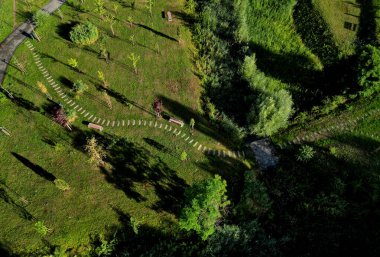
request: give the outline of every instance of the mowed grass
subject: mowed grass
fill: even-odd
[[[3,86],[15,96],[15,101],[3,100],[0,107],[0,125],[11,131],[12,137],[0,136],[1,173],[0,178],[0,242],[16,252],[31,251],[44,246],[44,239],[54,246],[75,247],[89,242],[89,234],[112,233],[114,228],[120,226],[119,219],[122,214],[137,218],[146,225],[175,234],[177,217],[183,191],[186,186],[219,173],[229,182],[229,191],[232,198],[237,195],[237,185],[241,183],[240,162],[229,158],[209,157],[192,145],[196,142],[211,148],[225,149],[214,129],[198,113],[198,99],[201,89],[192,72],[190,35],[177,15],[171,24],[161,17],[161,10],[181,11],[182,3],[175,1],[156,1],[151,19],[143,1],[137,1],[137,10],[132,10],[127,6],[119,5],[118,1],[109,1],[106,8],[111,11],[114,4],[118,5],[118,22],[114,25],[117,37],[108,39],[107,46],[111,56],[110,65],[98,58],[97,45],[86,49],[74,46],[68,41],[67,34],[73,23],[89,19],[101,29],[101,33],[110,34],[109,27],[91,11],[84,13],[69,4],[63,7],[64,21],[54,14],[50,19],[50,24],[39,31],[42,41],[34,44],[42,59],[42,63],[67,94],[71,95],[71,83],[65,82],[81,79],[90,85],[89,91],[75,101],[93,114],[110,120],[127,119],[155,121],[151,113],[153,100],[158,96],[163,99],[165,111],[188,123],[190,118],[195,118],[196,124],[192,144],[185,140],[191,133],[187,124],[181,131],[187,135],[183,138],[160,129],[142,125],[108,128],[96,137],[109,147],[113,142],[109,138],[123,137],[118,146],[107,148],[107,164],[102,169],[90,163],[83,149],[84,140],[95,133],[87,130],[79,118],[73,125],[74,129],[71,133],[52,121],[46,110],[50,103],[36,86],[37,81],[43,81],[56,102],[60,101],[34,63],[31,53],[24,43],[17,51],[16,56],[28,69],[25,76],[10,65]],[[113,105],[112,110],[107,107],[99,89],[98,70],[103,71],[111,89],[115,94],[111,98]],[[57,178],[63,179],[72,187],[68,192],[62,192],[46,179],[41,171],[51,173]],[[138,74],[134,73],[126,56],[132,52],[141,57]],[[43,238],[35,231],[34,222],[42,220],[51,231]],[[72,70],[65,64],[71,56],[78,60],[81,73]],[[131,15],[135,22],[152,28],[156,33],[137,25],[131,28],[123,22]],[[184,151],[188,152],[189,160],[182,162],[179,155]],[[133,102],[131,109],[121,101],[124,97]],[[128,39],[134,33],[137,45],[132,45]],[[93,10],[92,2],[86,1],[87,10]],[[156,42],[159,46],[159,54],[154,50]],[[165,125],[166,121],[158,120]]]
[[[349,55],[354,54],[355,50],[355,43],[357,32],[359,28],[360,7],[356,4],[347,1],[337,0],[318,0],[313,2],[314,4],[321,14],[329,26],[329,28],[333,35],[335,40],[339,47],[341,51],[344,55]],[[356,30],[345,28],[345,23],[350,23],[353,27],[356,23]]]
[[[14,24],[14,19],[13,0],[2,0],[0,3],[0,43],[12,32]],[[31,0],[29,5],[22,1],[16,1],[16,9],[17,7],[16,16],[16,26],[22,23],[45,4],[49,2],[49,0]]]

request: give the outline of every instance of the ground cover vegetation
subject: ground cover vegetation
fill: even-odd
[[[23,143],[17,145],[4,140],[6,176],[0,191],[7,208],[1,209],[4,216],[17,213],[19,219],[2,224],[6,232],[0,248],[5,254],[11,252],[9,238],[23,238],[23,246],[39,255],[49,253],[58,256],[232,256],[379,256],[379,225],[380,152],[378,79],[380,74],[377,31],[380,23],[376,17],[376,1],[360,1],[359,27],[356,35],[344,35],[334,23],[324,1],[226,0],[189,0],[180,5],[169,5],[190,29],[192,36],[183,26],[169,27],[163,26],[154,11],[168,8],[163,2],[157,1],[122,3],[116,8],[108,2],[96,1],[90,5],[72,1],[62,11],[69,22],[56,17],[51,21],[58,31],[41,27],[41,34],[48,35],[59,49],[50,49],[44,39],[36,47],[50,56],[45,59],[55,78],[64,83],[61,74],[68,77],[67,91],[76,94],[79,80],[88,86],[80,96],[84,104],[104,115],[123,116],[126,106],[132,106],[128,113],[133,119],[141,116],[139,108],[154,104],[154,112],[164,115],[162,109],[187,121],[189,132],[222,150],[216,139],[225,144],[240,145],[246,136],[270,136],[277,146],[280,159],[278,167],[261,172],[249,158],[241,163],[227,157],[205,156],[186,143],[147,128],[125,132],[124,128],[115,128],[112,133],[94,133],[81,128],[78,119],[70,134],[57,124],[46,127],[52,105],[31,89],[37,80],[39,72],[30,67],[27,78],[14,68],[7,77],[5,85],[17,97],[12,103],[3,97],[2,123],[19,133]],[[171,61],[178,69],[175,79],[189,81],[191,62],[178,64],[175,60],[190,60],[182,51],[186,45],[192,50],[195,71],[203,88],[190,91],[172,91],[159,86],[174,74],[159,67],[156,73],[147,68],[163,59],[155,57],[158,52],[177,56]],[[100,31],[99,39],[92,46],[80,47],[70,43],[69,30],[89,19]],[[157,36],[148,39],[135,31],[136,27],[152,30],[168,40],[156,47]],[[21,177],[11,171],[18,170],[21,162],[41,178]],[[123,38],[130,40],[128,47],[134,50],[125,54],[113,51]],[[106,95],[111,96],[111,105],[103,101],[104,110],[87,95],[88,91],[100,99]],[[17,116],[26,124],[24,128],[13,126],[5,118]],[[126,17],[126,23],[122,25],[106,15],[112,9],[116,17]],[[145,46],[153,46],[153,50],[136,51],[140,38]],[[341,5],[336,3],[331,6],[342,20]],[[45,246],[37,239],[25,240],[24,236],[39,234]],[[151,83],[161,93],[153,95],[147,92]],[[127,104],[118,101],[115,93],[129,98]],[[27,49],[22,46],[16,55],[20,60]],[[119,71],[115,61],[121,62],[129,67]],[[22,229],[16,226],[25,221],[32,225]],[[70,58],[76,60],[76,66],[65,64]],[[130,88],[123,82],[127,70]],[[347,43],[341,42],[347,37],[357,38]],[[36,157],[49,154],[49,160]],[[58,52],[65,55],[54,61]],[[197,111],[204,112],[205,118],[197,115]],[[41,143],[41,135],[50,145]],[[195,48],[188,42],[191,35]],[[89,67],[88,63],[96,63],[96,68]],[[29,153],[32,145],[40,146]],[[142,117],[148,118],[149,114],[143,112]],[[69,24],[62,29],[61,22]],[[24,88],[10,86],[16,83]],[[220,139],[228,136],[230,142]],[[62,211],[62,202],[68,207]],[[298,144],[289,144],[297,139]]]

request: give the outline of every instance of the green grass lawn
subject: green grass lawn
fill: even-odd
[[[194,141],[213,149],[225,149],[229,139],[222,139],[212,125],[202,118],[198,110],[198,101],[201,90],[197,79],[192,71],[190,33],[183,23],[179,14],[183,2],[156,0],[151,19],[143,1],[137,1],[136,11],[117,1],[107,1],[107,9],[112,12],[114,4],[118,6],[118,20],[115,25],[116,37],[107,38],[107,45],[111,60],[109,64],[98,58],[98,45],[87,48],[76,47],[68,39],[68,32],[74,23],[89,20],[98,26],[102,33],[110,35],[110,27],[91,11],[94,7],[92,2],[87,1],[85,7],[89,12],[82,12],[70,2],[62,7],[64,20],[55,15],[51,16],[48,26],[40,29],[41,43],[33,42],[43,64],[68,95],[74,97],[71,90],[72,82],[81,79],[89,85],[89,91],[75,101],[95,115],[111,120],[124,119],[142,119],[154,121],[151,105],[156,97],[163,99],[164,109],[167,113],[183,120],[188,124],[191,117],[196,119],[193,145],[161,129],[144,126],[107,128],[97,138],[109,146],[115,137],[123,137],[117,144],[108,148],[106,166],[99,168],[88,162],[88,158],[83,149],[85,138],[95,133],[87,130],[81,118],[74,122],[74,131],[70,133],[51,120],[47,111],[49,102],[36,85],[38,81],[44,83],[55,101],[61,102],[33,61],[32,54],[24,44],[16,51],[16,56],[27,68],[27,75],[23,75],[16,69],[10,66],[3,86],[15,96],[15,101],[3,100],[0,109],[0,126],[4,126],[12,133],[12,137],[0,136],[0,163],[2,170],[0,177],[0,242],[16,252],[34,250],[43,246],[45,238],[50,244],[66,247],[76,247],[89,242],[89,234],[106,233],[120,225],[119,218],[122,213],[135,217],[148,226],[175,233],[177,216],[183,190],[187,185],[219,173],[229,182],[230,196],[234,198],[241,182],[241,163],[231,158],[210,157],[193,147]],[[104,72],[111,93],[112,109],[108,108],[99,89],[100,82],[96,75],[99,70]],[[45,176],[50,173],[57,178],[63,179],[72,187],[68,192],[62,192]],[[41,219],[51,231],[43,239],[35,230],[34,223]],[[127,56],[131,53],[141,56],[136,75]],[[69,68],[66,63],[72,56],[78,60],[80,73]],[[171,24],[161,17],[162,10],[171,10],[175,16]],[[179,157],[183,150],[189,154],[189,161],[182,162]],[[128,16],[133,17],[135,26],[130,27],[125,22]],[[188,137],[190,130],[187,124],[182,130]],[[131,108],[124,103],[125,98],[134,103]],[[135,46],[129,40],[133,34],[136,40]]]
[[[13,28],[13,0],[2,0],[0,3],[0,43],[12,32]],[[16,9],[17,7],[16,16],[16,26],[21,24],[35,12],[45,4],[49,2],[48,0],[28,0],[29,4],[24,1],[16,1]]]
[[[359,28],[360,9],[357,5],[349,3],[350,2],[339,0],[318,0],[313,2],[317,8],[320,12],[327,23],[340,49],[344,55],[352,55],[355,51],[355,45],[356,35]],[[356,24],[356,30],[354,31],[353,24],[351,29],[345,27],[345,23]]]

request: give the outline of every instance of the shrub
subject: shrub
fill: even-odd
[[[39,221],[35,223],[35,228],[38,233],[42,236],[48,235],[47,234],[49,231],[49,229],[45,226],[43,221]]]
[[[188,157],[188,155],[186,151],[184,151],[182,152],[180,157],[181,161],[186,161]]]
[[[281,128],[283,128],[287,126],[289,118],[293,112],[292,105],[293,103],[291,97],[287,91],[283,90],[277,90],[279,91],[274,91],[269,94],[267,93],[262,93],[259,97],[258,102],[258,106],[253,106],[248,116],[248,122],[251,124],[250,127],[251,132],[256,134],[260,136],[269,136],[275,133]]]
[[[364,90],[360,93],[365,97],[370,96],[376,92],[380,92],[380,50],[376,47],[371,45],[367,45],[363,50],[359,58],[358,77],[358,83]]]
[[[45,25],[49,16],[48,13],[45,12],[40,10],[38,11],[33,15],[32,19],[35,24],[37,27],[41,27]]]
[[[315,151],[313,148],[313,147],[307,145],[303,145],[299,150],[297,157],[297,159],[298,161],[307,162],[311,160],[314,157]]]
[[[59,189],[63,191],[66,191],[70,189],[70,188],[69,184],[65,181],[61,179],[55,179],[54,182],[55,186]]]
[[[1,91],[0,93],[0,103],[2,103],[6,102],[7,98]]]
[[[234,145],[239,146],[242,144],[242,141],[246,134],[245,130],[237,125],[235,122],[226,115],[223,112],[222,114],[222,119],[220,123],[220,125],[223,131],[229,138]]]
[[[88,89],[88,85],[87,85],[81,80],[76,80],[78,81],[74,82],[73,87],[73,91],[78,94],[81,94]]]
[[[86,22],[83,24],[79,24],[74,27],[70,32],[70,39],[75,43],[79,45],[90,45],[96,42],[99,37],[99,33],[97,27],[91,23],[90,22]]]

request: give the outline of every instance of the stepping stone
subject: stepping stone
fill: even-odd
[[[66,99],[67,97],[67,95],[65,95],[61,97],[63,98],[61,99]]]
[[[108,119],[107,122],[106,126],[109,126],[110,122]]]
[[[131,120],[133,121],[132,123],[133,127],[135,124],[135,120]]]
[[[80,105],[76,105],[74,108],[75,111],[79,106]]]
[[[235,153],[236,152],[232,152],[233,154],[233,156],[236,160],[237,157]]]
[[[138,125],[140,126],[141,125],[141,121],[140,119]]]
[[[106,120],[104,118],[101,124],[102,126],[104,124]]]
[[[83,113],[87,112],[86,111],[84,108],[83,111],[81,113],[83,116]]]
[[[161,122],[159,128],[162,128],[162,124]]]
[[[199,145],[197,150],[200,150],[202,147],[201,143],[200,145]]]
[[[174,135],[177,131],[177,129],[176,129],[173,131]]]
[[[98,118],[97,122],[95,123],[99,124],[101,120],[101,118]]]
[[[85,118],[89,115],[88,111],[84,117]]]
[[[193,145],[193,147],[197,147],[195,146],[199,143],[197,142]]]
[[[150,128],[151,127],[153,122],[151,120],[149,123]]]
[[[224,150],[223,151],[223,157],[226,157],[226,154]]]
[[[194,140],[193,139],[188,143],[191,144]]]
[[[70,106],[76,105],[75,104],[75,102],[73,102]]]
[[[126,121],[122,120],[122,126],[125,126],[125,122]]]
[[[88,119],[90,120],[94,115],[91,115]]]
[[[186,141],[190,138],[188,137],[184,140]]]
[[[97,118],[95,115],[92,120],[92,123],[93,121],[94,123]]]
[[[175,135],[178,136],[181,134],[181,131],[178,131],[178,134]]]
[[[127,126],[131,125],[130,124],[130,121],[128,119],[127,121]]]
[[[170,128],[168,131],[170,132],[172,129],[171,125]]]
[[[243,157],[245,157],[245,152],[243,150],[242,153]]]
[[[146,126],[146,120],[144,120],[144,126]]]
[[[231,157],[231,153],[228,149],[227,153],[229,157]]]
[[[117,123],[117,127],[121,126],[120,125],[120,121],[118,119]]]
[[[168,129],[167,128],[167,125],[166,123],[164,130]]]
[[[80,112],[83,108],[81,106],[79,110],[78,108],[78,112]]]
[[[67,103],[69,104],[73,101],[71,100]]]
[[[181,138],[184,138],[186,135],[187,134],[183,134]]]
[[[112,127],[114,127],[115,123],[115,121],[112,122]]]
[[[154,127],[157,127],[157,123],[156,121]]]

